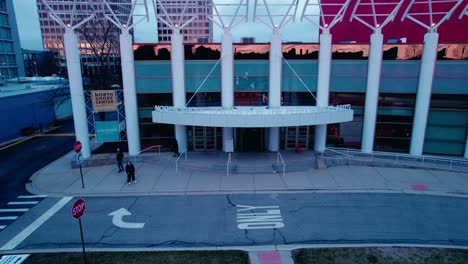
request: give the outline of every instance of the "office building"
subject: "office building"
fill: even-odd
[[[0,0],[0,75],[4,78],[8,79],[13,78],[20,77],[25,75],[23,63],[23,58],[21,49],[13,4],[12,0]]]
[[[164,6],[164,11],[161,5],[157,5],[157,14],[163,16],[169,16],[170,20],[175,22],[180,20],[183,11],[185,12],[181,21],[183,23],[195,16],[196,17],[193,22],[189,23],[182,31],[183,37],[185,43],[211,43],[213,36],[213,24],[208,17],[212,15],[213,11],[209,0],[191,0],[187,1],[187,5],[185,7],[186,1],[161,0],[162,6]],[[162,22],[159,21],[157,25],[158,35],[158,43],[170,42],[172,33],[172,29]]]

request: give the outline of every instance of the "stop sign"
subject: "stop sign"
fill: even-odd
[[[81,150],[82,149],[82,145],[80,141],[76,141],[74,144],[74,148],[75,152],[79,153]]]
[[[79,219],[83,214],[85,210],[85,202],[81,198],[77,200],[76,200],[73,205],[72,210],[72,215],[75,219]]]

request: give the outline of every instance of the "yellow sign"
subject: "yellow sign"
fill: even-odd
[[[102,112],[117,111],[116,92],[111,90],[98,90],[94,91],[90,91],[92,92],[92,96],[93,108],[94,112]]]

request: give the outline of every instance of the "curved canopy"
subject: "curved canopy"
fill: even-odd
[[[219,127],[278,127],[297,126],[320,125],[353,121],[353,111],[350,105],[341,105],[339,106],[328,106],[324,107],[308,106],[294,106],[288,107],[270,108],[262,106],[250,107],[236,107],[232,109],[224,109],[221,107],[200,107],[178,108],[170,106],[156,106],[154,111],[152,112],[153,122],[158,123],[181,125]]]

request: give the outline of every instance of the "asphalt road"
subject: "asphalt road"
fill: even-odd
[[[86,198],[86,210],[82,219],[87,247],[101,248],[158,247],[244,246],[285,244],[330,243],[409,243],[459,245],[468,246],[468,199],[461,198],[406,194],[313,193],[309,194],[216,195]],[[74,198],[15,248],[17,249],[72,248],[81,248],[78,221],[72,218],[71,209]],[[109,214],[121,208],[126,209],[132,214],[114,218]],[[32,212],[27,216],[32,220],[40,216],[39,212],[34,216]],[[47,198],[42,204],[52,199],[56,202],[58,198]],[[23,230],[22,226],[15,226],[14,229]]]
[[[33,138],[0,150],[0,208],[8,208],[7,202],[16,201],[19,195],[28,195],[25,186],[31,176],[37,171],[65,154],[73,149],[73,144],[75,140],[74,136],[65,136],[62,134],[70,133],[74,133],[73,120],[71,119],[65,121],[61,127],[43,136]]]

